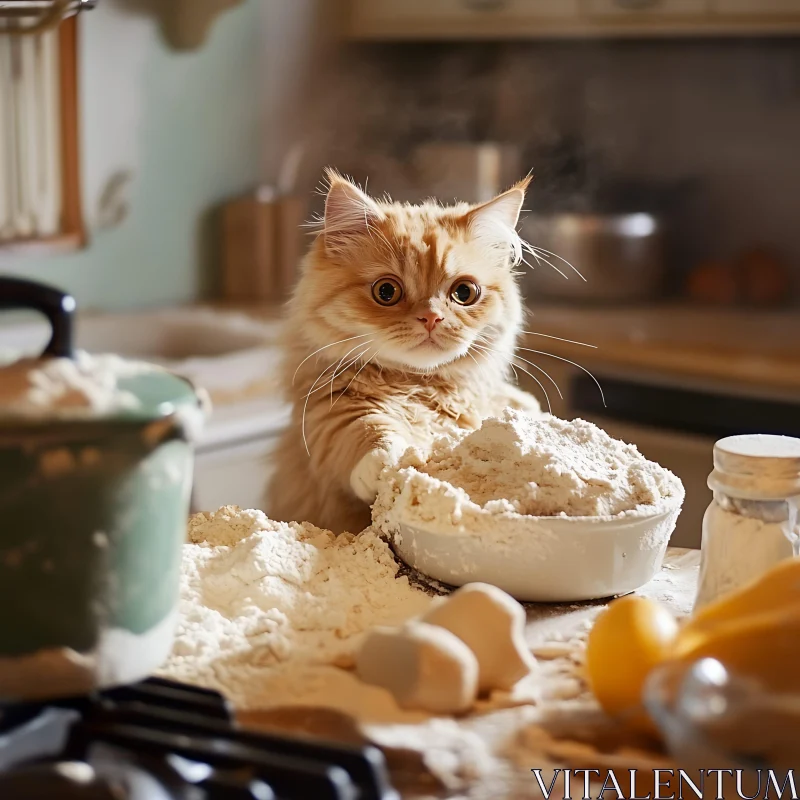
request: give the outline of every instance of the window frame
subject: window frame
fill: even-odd
[[[59,64],[61,167],[61,216],[60,231],[52,236],[15,239],[0,243],[0,260],[10,256],[29,256],[48,255],[81,249],[86,243],[86,233],[82,210],[80,158],[80,122],[78,50],[79,44],[78,15],[62,21],[58,29],[59,47]]]

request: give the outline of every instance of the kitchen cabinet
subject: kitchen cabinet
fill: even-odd
[[[479,37],[503,36],[509,31],[522,29],[529,34],[566,24],[579,17],[581,0],[353,0],[350,18],[350,35],[366,38],[405,38],[452,37],[463,36],[468,38]]]
[[[360,0],[356,5],[361,18],[367,20],[393,19],[426,21],[437,20],[442,22],[461,23],[471,21],[477,24],[511,20],[522,17],[529,17],[547,19],[561,19],[573,17],[580,13],[580,0],[410,0],[400,3],[395,0]]]
[[[619,17],[631,15],[637,15],[641,18],[648,14],[651,18],[660,16],[689,15],[703,15],[709,10],[710,0],[589,0],[585,4],[588,14],[609,17]]]
[[[269,512],[265,505],[268,484],[277,467],[274,455],[280,436],[274,435],[215,451],[197,453],[192,494],[192,512],[213,510],[226,505],[236,505],[244,509],[257,508]]]
[[[800,32],[800,0],[345,0],[347,9],[345,35],[355,40],[539,39],[554,38],[642,37],[657,36],[795,35]]]
[[[356,38],[396,38],[403,39],[426,38],[503,38],[516,31],[518,35],[532,36],[554,30],[567,28],[580,18],[580,0],[406,0],[352,0],[349,22],[349,34]]]
[[[755,17],[760,17],[773,14],[796,18],[800,16],[800,0],[714,0],[714,10],[721,14],[739,15]]]

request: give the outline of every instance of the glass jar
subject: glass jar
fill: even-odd
[[[699,608],[755,579],[777,562],[800,554],[800,523],[797,515],[800,504],[800,439],[775,435],[753,434],[725,438],[716,443],[714,449],[714,469],[707,480],[714,497],[705,514],[703,522],[700,575],[695,608]]]

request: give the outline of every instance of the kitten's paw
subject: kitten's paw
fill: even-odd
[[[397,440],[388,447],[376,448],[366,454],[358,463],[353,470],[350,477],[350,486],[355,495],[365,503],[372,504],[377,496],[379,485],[379,477],[383,469],[396,463],[407,447],[407,443]]]
[[[355,495],[364,502],[370,504],[376,499],[378,488],[378,478],[383,469],[387,466],[386,451],[375,449],[366,454],[358,463],[353,470],[350,477],[350,486]]]

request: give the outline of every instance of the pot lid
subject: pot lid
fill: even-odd
[[[173,415],[180,409],[197,409],[200,404],[198,394],[190,382],[154,365],[125,359],[115,355],[95,355],[73,350],[72,341],[73,319],[76,303],[70,295],[40,284],[13,278],[0,278],[0,308],[35,309],[47,315],[52,327],[52,338],[41,357],[21,359],[0,369],[0,421],[33,422],[108,420],[147,421]]]

